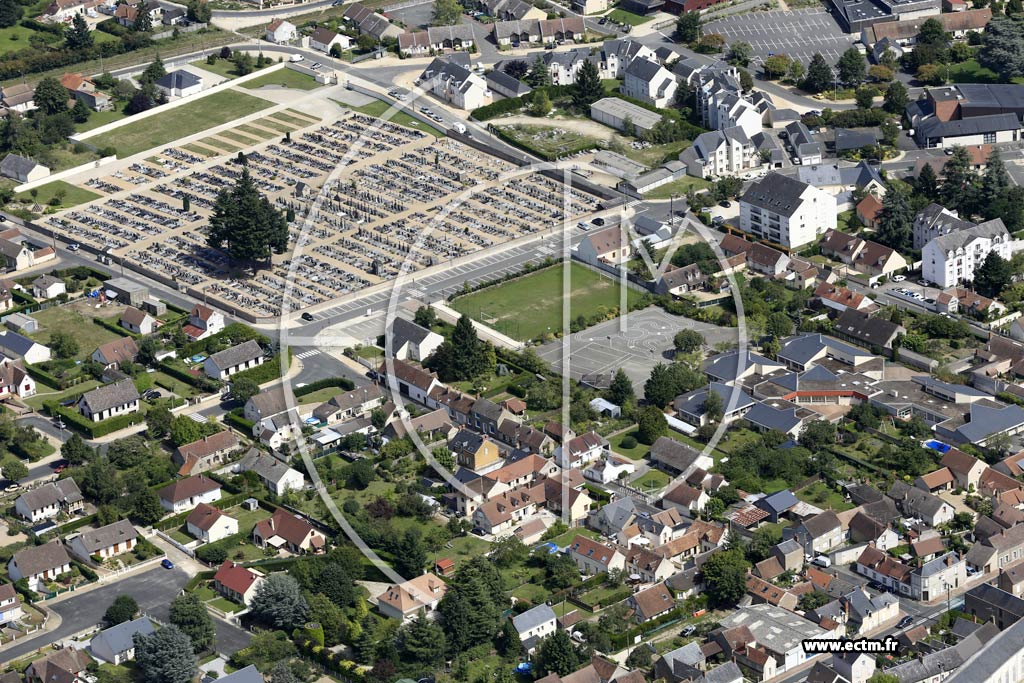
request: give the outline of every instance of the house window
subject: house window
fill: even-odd
[[[994,144],[996,141],[996,134],[993,132],[989,133],[984,133],[983,138],[983,144]]]

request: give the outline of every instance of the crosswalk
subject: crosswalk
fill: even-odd
[[[318,349],[312,349],[296,354],[295,358],[301,359],[305,359],[319,354],[322,352]]]

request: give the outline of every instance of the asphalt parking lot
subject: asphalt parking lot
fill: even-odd
[[[618,319],[605,322],[569,336],[570,364],[568,375],[577,380],[585,374],[600,373],[614,374],[621,367],[633,382],[638,393],[656,364],[669,362],[674,354],[673,340],[676,333],[685,327],[692,328],[703,334],[708,345],[724,342],[737,342],[737,330],[671,316],[656,306],[626,315],[626,329],[622,332]],[[559,372],[563,372],[561,365],[563,340],[555,340],[540,347],[539,354]]]
[[[822,9],[801,10],[758,12],[729,17],[710,22],[704,26],[704,33],[717,33],[723,35],[728,43],[747,41],[753,48],[754,54],[763,58],[775,54],[785,54],[807,65],[815,53],[821,53],[827,61],[834,64],[843,52],[851,46],[858,36],[845,34],[830,13]]]
[[[430,25],[433,14],[433,3],[428,2],[418,4],[391,11],[387,13],[388,17],[394,21],[398,21],[410,28],[419,27],[425,28]]]

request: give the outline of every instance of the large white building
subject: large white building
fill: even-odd
[[[635,59],[626,67],[621,92],[625,95],[659,108],[666,108],[674,101],[678,84],[673,74],[663,67],[656,61],[645,59]]]
[[[692,145],[679,155],[679,160],[686,164],[688,175],[703,178],[737,174],[761,166],[761,155],[742,127],[736,126],[701,134],[695,139]]]
[[[483,77],[476,74],[452,59],[435,58],[431,64],[424,70],[419,79],[421,87],[429,90],[435,95],[460,109],[472,110],[490,103],[491,94]]]
[[[828,230],[834,230],[837,225],[837,202],[834,196],[807,183],[776,173],[770,173],[752,184],[740,199],[740,229],[759,238],[789,248],[797,248],[816,241]]]
[[[997,218],[993,220],[936,237],[928,242],[922,250],[922,272],[925,279],[942,287],[949,287],[964,281],[973,281],[975,270],[983,263],[990,252],[995,252],[1005,259],[1010,259],[1010,236],[1002,220]]]

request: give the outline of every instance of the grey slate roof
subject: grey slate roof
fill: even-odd
[[[757,501],[756,505],[763,508],[780,514],[790,509],[796,505],[798,501],[794,494],[788,489],[783,490]]]
[[[460,429],[452,438],[449,443],[449,448],[454,451],[469,453],[474,453],[480,448],[484,440],[482,436],[467,429]]]
[[[73,503],[82,501],[83,497],[74,479],[68,478],[44,484],[22,494],[20,498],[29,510],[36,510],[61,503]]]
[[[286,463],[269,454],[263,452],[253,447],[248,451],[239,464],[239,469],[243,471],[254,471],[263,479],[277,484],[292,468]]]
[[[969,656],[963,665],[945,680],[949,683],[985,683],[989,681],[997,680],[996,675],[1000,668],[1018,657],[1024,637],[1024,619],[1017,622],[1002,632],[982,639],[985,645]],[[980,635],[983,629],[991,630],[992,624],[988,624],[966,638],[963,644]]]
[[[762,403],[756,403],[742,418],[755,425],[765,429],[776,430],[787,433],[793,429],[803,421],[797,415],[797,407],[778,408]]]
[[[167,74],[156,80],[155,84],[160,87],[171,89],[184,89],[196,86],[202,84],[202,79],[194,74],[184,70],[177,70]]]
[[[20,570],[22,575],[26,577],[40,574],[45,571],[54,569],[70,563],[70,558],[62,543],[55,539],[43,545],[27,547],[13,554],[13,560]]]
[[[628,66],[624,74],[635,77],[645,82],[650,83],[658,74],[662,68],[658,62],[646,59],[634,59]]]
[[[80,538],[83,545],[87,552],[91,554],[98,550],[112,546],[117,543],[127,542],[138,537],[138,532],[128,520],[121,520],[94,530],[88,530],[81,533]]]
[[[919,124],[917,135],[921,139],[965,136],[1019,129],[1020,123],[1016,115],[1009,113],[1005,113],[945,121],[941,121],[936,117],[929,117]]]
[[[555,620],[556,616],[552,608],[548,604],[543,603],[513,617],[512,621],[518,633],[524,633],[534,628]]]
[[[883,318],[871,316],[847,307],[834,322],[834,330],[838,333],[869,346],[873,345],[884,346],[888,345],[900,329],[901,326]]]
[[[9,357],[22,358],[38,343],[27,337],[12,331],[8,331],[0,335],[0,352]]]
[[[772,172],[751,184],[741,198],[740,201],[770,212],[791,217],[800,206],[800,197],[807,188],[808,184],[781,174]]]
[[[933,238],[933,242],[944,250],[951,251],[964,247],[977,238],[993,238],[1000,237],[1007,240],[1009,234],[1001,218],[991,220]]]
[[[945,503],[939,498],[928,492],[901,481],[896,481],[887,494],[896,502],[898,506],[906,515],[932,517],[939,512]]]
[[[92,638],[90,644],[94,649],[100,645],[116,655],[127,653],[134,648],[133,635],[138,634],[148,636],[156,631],[148,617],[143,616],[131,621],[123,622],[102,631]]]
[[[756,402],[739,387],[733,387],[717,382],[711,382],[708,387],[692,391],[676,398],[673,404],[675,410],[693,415],[701,415],[705,412],[702,407],[709,391],[713,391],[721,397],[723,410],[727,412],[744,408],[752,405]]]
[[[530,86],[507,74],[498,70],[494,70],[486,75],[485,79],[489,84],[493,84],[505,89],[517,95],[521,95],[531,92]]]
[[[130,403],[139,400],[140,396],[132,380],[126,379],[118,382],[97,388],[84,394],[80,400],[83,404],[87,405],[92,413],[99,413],[105,410]]]
[[[224,370],[261,357],[265,354],[257,341],[253,340],[248,340],[240,344],[210,355],[210,359],[219,369]]]
[[[975,404],[970,407],[970,421],[956,430],[968,443],[976,443],[983,440],[991,435],[1011,429],[1024,424],[1024,409],[1014,404],[998,408]]]
[[[10,153],[0,162],[0,174],[10,177],[20,177],[26,175],[39,164],[32,160],[16,154]]]
[[[254,665],[250,665],[238,671],[218,678],[218,683],[264,683],[264,679],[262,675]]]

